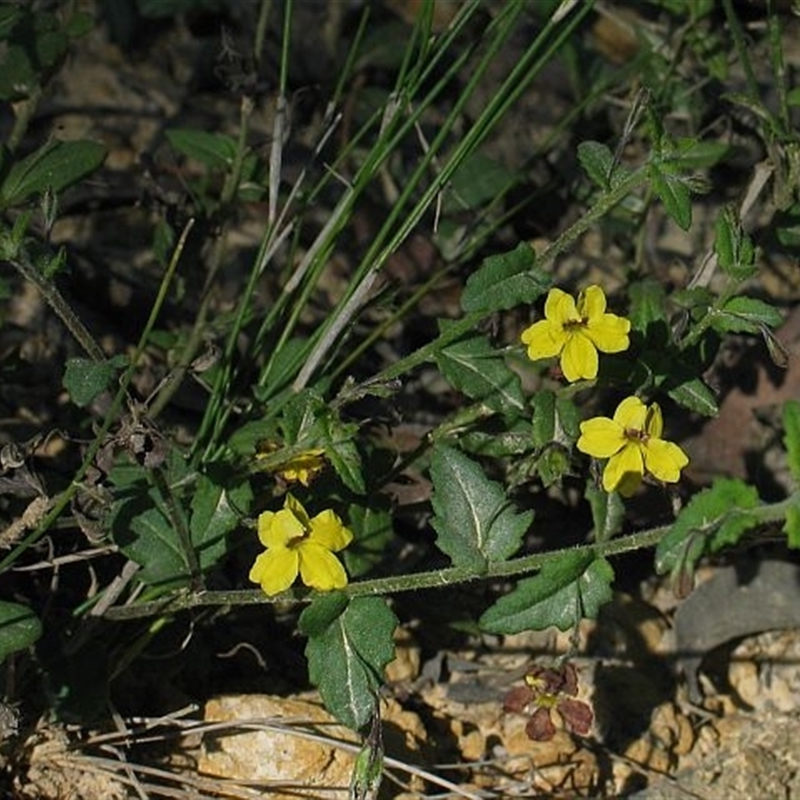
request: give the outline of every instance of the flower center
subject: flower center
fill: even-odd
[[[304,528],[302,533],[289,539],[286,546],[291,549],[293,549],[297,547],[310,536],[310,531]]]
[[[563,330],[567,332],[574,331],[575,329],[584,328],[588,325],[588,318],[582,316],[582,318],[566,320],[562,325]]]
[[[625,437],[630,440],[643,444],[646,444],[649,440],[650,436],[646,431],[636,430],[638,429],[627,428],[624,433]]]

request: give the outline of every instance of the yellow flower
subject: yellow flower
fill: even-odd
[[[249,580],[258,583],[267,595],[275,595],[289,588],[299,575],[303,583],[315,589],[324,591],[343,588],[347,583],[347,575],[342,565],[333,553],[340,551],[352,541],[353,535],[343,524],[340,518],[330,509],[323,511],[310,519],[304,507],[291,494],[287,494],[283,508],[277,512],[265,511],[258,517],[258,533],[260,541],[268,549],[257,557],[249,574]]]
[[[288,483],[298,482],[307,487],[325,467],[324,449],[314,448],[297,453],[278,466],[268,469]],[[278,450],[278,445],[267,441],[257,443],[256,459],[263,459]]]
[[[630,496],[640,484],[645,471],[662,481],[673,483],[679,480],[681,470],[690,460],[678,445],[662,439],[663,420],[660,408],[656,403],[647,406],[638,397],[632,396],[622,401],[617,408],[612,419],[605,417],[595,417],[580,424],[581,435],[577,443],[577,448],[590,456],[609,459],[603,473],[603,488],[609,492],[617,490],[624,496]]]
[[[606,298],[601,286],[592,285],[580,292],[577,302],[568,294],[557,288],[551,289],[545,303],[545,319],[538,321],[521,333],[522,342],[527,345],[529,358],[535,360],[560,356],[560,365],[565,378],[571,382],[581,379],[595,379],[598,371],[598,350],[608,354],[627,350],[629,343],[630,321],[606,311]]]

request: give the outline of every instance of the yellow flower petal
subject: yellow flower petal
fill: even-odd
[[[347,575],[341,563],[327,548],[316,544],[312,541],[306,541],[300,549],[300,575],[303,583],[317,590],[326,591],[343,588],[347,585]]]
[[[605,313],[606,307],[606,297],[601,287],[597,285],[592,285],[581,291],[578,297],[577,306],[577,311],[581,318],[592,321],[591,320],[599,318]]]
[[[616,422],[606,417],[595,417],[580,424],[581,435],[576,444],[578,450],[596,458],[609,458],[618,452],[625,446],[627,441],[624,434],[624,429]]]
[[[353,533],[343,525],[341,519],[332,510],[328,509],[315,516],[310,523],[311,530],[310,541],[332,551],[336,552],[346,547],[353,539]]]
[[[559,354],[567,340],[567,336],[562,327],[547,319],[537,322],[527,328],[521,335],[522,342],[527,345],[527,355],[532,360],[536,360],[553,357]]]
[[[562,352],[560,363],[563,374],[568,381],[574,382],[582,378],[591,379],[596,378],[598,370],[598,359],[597,350],[590,340],[580,332],[575,331],[569,336]]]
[[[249,574],[250,581],[258,583],[266,594],[271,596],[279,593],[289,588],[294,582],[298,574],[299,566],[299,556],[295,550],[287,548],[277,548],[268,550],[257,557]]]
[[[620,485],[626,494],[632,493],[641,480],[644,472],[643,458],[639,446],[629,441],[622,450],[610,458],[604,471],[602,481],[604,489],[609,492],[616,490]]]
[[[569,322],[579,322],[581,317],[578,313],[575,302],[571,295],[557,288],[554,288],[549,291],[545,304],[545,318],[560,327]]]
[[[585,333],[599,350],[606,353],[615,353],[625,351],[629,346],[629,340],[630,322],[626,319],[610,313],[596,318],[589,318],[585,328]]]
[[[647,416],[647,407],[637,396],[630,396],[622,401],[618,406],[614,414],[613,418],[624,430],[642,432],[645,430],[645,424]]]
[[[287,493],[284,502],[284,508],[293,514],[305,530],[308,530],[310,522],[307,512],[303,506],[291,493]]]
[[[671,442],[656,438],[652,438],[642,445],[645,466],[652,475],[662,481],[672,483],[677,482],[680,478],[680,470],[689,463],[689,459],[679,446]]]
[[[644,425],[644,431],[650,438],[660,439],[663,432],[663,418],[660,407],[657,403],[653,403],[648,407]]]
[[[268,548],[286,548],[290,542],[305,535],[305,529],[294,513],[285,507],[277,512],[264,511],[260,514],[258,520],[258,533],[261,543]]]

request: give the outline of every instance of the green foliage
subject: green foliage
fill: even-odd
[[[13,102],[27,99],[36,94],[58,70],[67,54],[71,39],[84,35],[91,28],[91,18],[85,13],[74,14],[65,24],[57,15],[44,10],[29,8],[21,4],[0,9],[0,39],[4,44],[0,64],[0,99]]]
[[[149,485],[146,469],[131,465],[118,468],[111,474],[123,497],[115,504],[111,523],[114,540],[125,555],[142,566],[137,576],[142,582],[162,590],[188,585],[192,578],[195,560],[201,572],[210,569],[228,552],[227,535],[238,525],[242,509],[248,508],[253,499],[249,483],[228,487],[215,483],[211,476],[197,475],[195,488],[186,507],[184,493],[173,493],[171,507],[158,487]],[[188,477],[185,464],[176,456],[168,461],[167,482],[172,487],[176,487]],[[188,552],[178,526],[187,528],[192,553]]]
[[[719,309],[714,312],[711,321],[711,326],[720,333],[759,333],[763,326],[770,328],[778,326],[782,320],[780,312],[770,304],[754,298],[739,296],[726,301]]]
[[[564,552],[557,561],[548,562],[535,577],[522,580],[512,592],[502,597],[481,616],[480,625],[484,630],[494,633],[513,634],[528,630],[541,630],[553,626],[564,632],[575,626],[584,618],[594,619],[602,605],[610,601],[612,596],[611,583],[614,576],[613,570],[608,562],[587,552],[573,553]]]
[[[784,434],[784,442],[789,470],[795,482],[800,484],[800,402],[792,399],[784,403],[782,410],[782,419]]]
[[[109,388],[120,370],[126,367],[128,359],[124,356],[119,355],[105,361],[99,362],[79,357],[68,359],[63,380],[63,384],[75,404],[81,407],[89,405],[96,397]]]
[[[484,403],[489,407],[498,411],[522,411],[525,407],[518,374],[508,367],[501,352],[493,347],[484,335],[470,335],[438,350],[436,354],[436,362],[443,376],[470,398]]]
[[[605,145],[592,141],[586,141],[578,144],[578,160],[589,178],[603,191],[610,189],[612,173],[615,167],[614,156],[610,149]]]
[[[525,534],[533,520],[533,512],[516,513],[500,486],[487,478],[479,466],[458,450],[442,445],[437,445],[431,457],[431,477],[434,485],[433,508],[436,516],[430,521],[437,533],[437,546],[450,557],[454,565],[472,568],[480,572],[490,563],[507,558],[517,551]]]
[[[705,553],[719,551],[722,547],[735,545],[744,533],[760,524],[760,517],[752,512],[760,504],[756,489],[737,479],[720,478],[714,481],[711,487],[696,494],[680,513],[668,532],[659,542],[656,553],[655,564],[658,573],[677,575],[686,571],[693,571],[695,564]]]
[[[512,252],[488,257],[484,262],[481,268],[468,278],[461,298],[461,305],[466,312],[483,312],[488,313],[509,309],[524,303],[533,303],[552,286],[552,279],[542,270],[536,266],[536,255],[530,245],[521,242]]]
[[[0,185],[0,210],[21,204],[33,196],[48,191],[58,192],[78,182],[97,169],[103,162],[106,156],[106,150],[103,145],[89,141],[60,141],[54,140],[14,164],[2,178]]]
[[[320,596],[302,614],[299,621],[300,630],[309,637],[305,652],[309,666],[309,678],[318,688],[326,706],[336,718],[357,731],[369,722],[374,708],[374,695],[381,688],[383,671],[394,656],[393,632],[399,622],[383,599],[376,597],[357,597],[349,600],[339,592]]]
[[[164,136],[177,158],[183,197],[153,208],[150,260],[164,275],[140,341],[125,342],[132,355],[105,357],[53,280],[69,268],[72,244],[53,246],[61,193],[98,169],[107,155],[100,143],[24,137],[43,91],[90,20],[17,4],[0,8],[0,94],[14,116],[12,133],[0,149],[0,259],[37,288],[83,350],[58,368],[71,401],[68,421],[85,447],[71,454],[79,469],[36,487],[54,511],[33,521],[0,568],[42,557],[35,547],[58,517],[70,535],[48,539],[73,559],[76,528],[112,537],[108,554],[99,554],[92,597],[52,590],[77,621],[94,607],[109,623],[78,642],[70,629],[57,646],[36,645],[54,708],[66,719],[103,713],[119,678],[178,608],[260,602],[271,626],[294,625],[293,603],[311,601],[299,617],[311,679],[334,716],[356,730],[374,723],[351,792],[365,799],[377,792],[382,759],[376,703],[406,589],[441,589],[461,581],[518,581],[479,618],[482,630],[503,635],[553,626],[566,631],[595,616],[612,595],[611,554],[657,544],[656,568],[680,585],[702,556],[736,546],[766,522],[783,524],[789,547],[800,548],[800,402],[783,407],[784,446],[795,486],[781,502],[766,503],[746,481],[722,479],[691,496],[673,523],[645,531],[646,498],[630,517],[628,500],[598,488],[606,460],[577,457],[582,422],[632,395],[665,409],[665,438],[692,414],[717,415],[713,371],[726,336],[762,336],[771,347],[782,316],[758,283],[761,247],[800,242],[800,143],[788,110],[798,103],[773,52],[776,103],[762,101],[735,17],[715,28],[713,0],[658,0],[658,21],[676,40],[640,36],[638,55],[623,69],[602,67],[582,42],[592,3],[535,3],[536,33],[528,37],[529,1],[464,4],[449,26],[433,30],[434,3],[423,3],[413,26],[364,7],[357,31],[347,27],[347,56],[331,51],[333,84],[313,80],[325,103],[287,89],[308,84],[294,69],[297,4],[264,4],[257,29],[229,42],[218,64],[241,99],[238,129],[169,128]],[[732,152],[727,142],[707,137],[706,121],[729,113],[718,101],[732,65],[731,40],[747,86],[725,96],[746,112],[772,171],[774,219],[749,236],[735,210],[725,207],[715,220],[714,257],[685,259],[688,275],[671,280],[652,258],[652,233],[668,217],[686,232],[702,214],[697,198]],[[290,488],[317,510],[333,509],[355,536],[335,555],[346,567],[349,584],[328,593],[298,586],[269,598],[247,582],[258,510],[278,507],[293,480],[292,461],[310,454],[326,466]],[[530,359],[518,336],[554,284],[574,294],[607,274],[610,308],[628,309],[630,348],[611,357],[601,349],[598,376],[574,383]],[[545,141],[533,136],[513,168],[505,164],[496,137],[506,112],[557,57],[572,69],[574,104]],[[29,605],[0,601],[0,660],[35,643],[42,632],[36,586],[21,568],[6,590]],[[138,13],[150,19],[225,8],[219,0],[137,0]],[[582,243],[589,231],[620,260],[589,266]],[[283,36],[277,74],[262,97],[261,84],[275,36]],[[576,149],[582,176],[570,169],[579,130],[602,130],[607,142],[583,141]],[[558,323],[594,342],[591,315]],[[634,97],[627,120],[622,123],[604,99]],[[252,100],[266,104],[272,130],[253,125]],[[532,530],[534,511],[550,508],[557,523]],[[138,616],[151,620],[134,634],[113,621]],[[525,43],[508,65],[495,56],[517,40]],[[173,401],[179,388],[201,407],[199,414]],[[742,187],[716,186],[714,196],[736,197]],[[9,359],[2,372],[15,380],[19,362]],[[100,418],[94,400],[111,388]],[[6,500],[9,515],[19,513],[14,493]],[[538,254],[527,238],[548,237]],[[588,504],[593,526],[579,531]],[[457,391],[438,394],[443,379]],[[119,573],[127,558],[139,569]],[[249,244],[239,246],[245,220]],[[647,480],[641,492],[661,491]]]
[[[28,607],[22,604],[4,601],[0,601],[0,663],[4,662],[11,654],[27,648],[36,642],[42,634],[42,623],[34,612]]]
[[[757,271],[756,260],[756,252],[752,239],[744,233],[741,224],[730,208],[725,208],[718,217],[716,225],[715,250],[720,268],[728,275],[739,282],[752,277]]]

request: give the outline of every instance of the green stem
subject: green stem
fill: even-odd
[[[58,496],[49,512],[35,529],[10,552],[0,563],[0,574],[4,571],[51,527],[69,504],[78,490],[87,471],[92,464],[111,427],[118,418],[122,404],[127,396],[129,386],[148,341],[151,332],[168,292],[169,286],[176,270],[194,220],[190,219],[182,233],[162,282],[156,299],[151,309],[149,317],[127,369],[120,381],[120,385],[103,422],[95,437],[87,449],[83,462],[73,477],[71,484]]]
[[[609,557],[654,546],[672,529],[669,524],[603,542],[530,555],[491,564],[483,571],[465,567],[453,567],[407,575],[352,582],[342,591],[350,597],[384,595],[449,586],[479,580],[516,577],[540,570],[547,564],[558,560],[568,553],[591,553],[599,557]],[[204,606],[243,605],[310,602],[318,593],[302,588],[296,588],[271,597],[258,590],[215,591],[192,594],[183,593],[159,600],[135,605],[110,608],[104,616],[108,619],[123,620],[169,613]],[[796,508],[800,499],[800,492],[780,502],[764,505],[748,512],[757,518],[761,524],[773,523],[784,519],[789,508]]]
[[[48,304],[62,321],[65,326],[91,359],[99,362],[105,360],[105,353],[62,295],[54,283],[43,276],[40,271],[30,260],[27,253],[21,249],[17,258],[9,261],[12,265],[26,280],[35,285]]]

